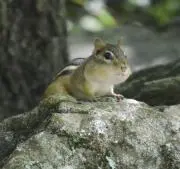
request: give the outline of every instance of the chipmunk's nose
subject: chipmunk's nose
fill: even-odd
[[[127,68],[124,64],[123,66],[121,66],[122,73],[123,72],[125,72]]]
[[[125,72],[127,68],[127,66],[124,62],[122,65],[121,63],[121,68],[122,72]]]

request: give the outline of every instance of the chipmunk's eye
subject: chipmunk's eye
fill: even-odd
[[[105,52],[104,55],[105,59],[110,60],[114,59],[113,58],[113,53],[109,51]]]

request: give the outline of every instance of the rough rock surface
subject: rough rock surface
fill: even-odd
[[[18,133],[19,137],[23,137],[14,148],[14,150],[7,159],[7,154],[3,154],[5,159],[1,164],[3,169],[180,169],[180,106],[164,107],[152,108],[144,103],[129,99],[125,99],[121,102],[117,102],[112,98],[107,98],[91,103],[89,102],[77,103],[71,98],[67,98],[55,96],[40,103],[39,107],[28,113],[4,120],[0,125],[0,129],[6,132]],[[18,119],[18,126],[13,124]]]
[[[129,98],[133,98],[137,100],[142,101],[149,104],[150,105],[159,105],[168,105],[179,104],[180,102],[180,61],[179,59],[175,61],[165,65],[161,65],[154,67],[142,70],[135,73],[124,83],[121,85],[117,86],[116,91],[117,92],[122,94]]]

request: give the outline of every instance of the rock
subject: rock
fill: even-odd
[[[144,103],[129,99],[125,99],[117,103],[115,99],[103,99],[103,101],[93,102],[84,102],[78,103],[74,100],[59,99],[62,97],[54,97],[41,102],[37,110],[39,121],[39,125],[35,127],[31,124],[29,128],[30,133],[24,141],[19,142],[17,146],[6,161],[2,169],[88,169],[135,169],[180,169],[180,106],[153,108]],[[22,131],[22,128],[16,128],[16,132]],[[39,115],[45,113],[43,118]],[[29,130],[25,128],[26,132]],[[35,130],[32,132],[33,127]]]
[[[0,167],[2,166],[4,161],[3,162],[4,157],[8,156],[15,148],[17,143],[17,138],[13,132],[0,132]]]
[[[2,166],[5,160],[10,153],[15,149],[18,142],[21,141],[25,140],[30,133],[31,136],[31,132],[32,134],[34,128],[39,124],[39,121],[47,114],[41,114],[38,110],[38,108],[34,108],[32,111],[22,114],[6,119],[0,123],[0,167]]]
[[[161,65],[146,69],[137,72],[133,74],[132,75],[126,82],[116,87],[116,92],[120,93],[129,98],[133,98],[137,100],[142,101],[154,106],[163,105],[168,105],[179,104],[180,102],[180,60],[176,60],[176,61],[165,65]]]
[[[164,161],[168,161],[168,163],[162,163],[162,168],[176,168],[178,169],[180,165],[180,127],[179,129],[180,123],[180,105],[176,105],[174,106],[168,106],[163,109],[162,112],[164,112],[164,115],[172,119],[169,122],[171,136],[172,135],[174,136],[170,138],[170,140],[164,145],[162,145],[162,156],[164,159]]]

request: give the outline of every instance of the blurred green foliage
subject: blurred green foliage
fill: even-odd
[[[78,5],[82,5],[83,6],[86,0],[71,0],[72,2],[78,4]]]
[[[156,27],[162,27],[169,24],[173,23],[180,14],[180,0],[149,0],[147,4],[142,0],[143,4],[140,4],[140,1],[134,0],[112,0],[106,1],[106,5],[104,0],[95,1],[91,0],[69,0],[67,1],[68,3],[67,8],[69,16],[72,16],[69,18],[76,18],[76,22],[78,17],[78,19],[80,19],[85,15],[89,15],[94,17],[102,24],[104,28],[117,26],[117,23],[123,24],[125,22],[129,22],[138,21],[141,23],[143,23],[148,25],[152,25]],[[98,6],[99,1],[103,3],[102,7],[97,10],[99,11],[94,13],[91,9],[89,11],[87,3],[88,4],[89,2],[89,8],[92,8],[92,3],[94,3],[94,7]]]
[[[180,0],[165,0],[161,2],[155,5],[154,5],[148,9],[149,14],[154,18],[157,24],[162,25],[170,23],[174,18],[175,17],[177,17],[179,12],[180,12]]]
[[[86,30],[91,31],[100,31],[105,28],[108,28],[117,26],[116,20],[115,19],[113,15],[111,14],[106,5],[105,5],[103,0],[102,1],[100,0],[97,4],[97,1],[81,0],[67,0],[67,5],[66,3],[67,9],[68,19],[70,19],[77,27],[77,25],[81,27]]]
[[[107,27],[115,26],[116,24],[115,18],[111,15],[109,11],[105,9],[102,9],[100,13],[99,12],[99,16],[98,14],[97,16],[102,23]]]

